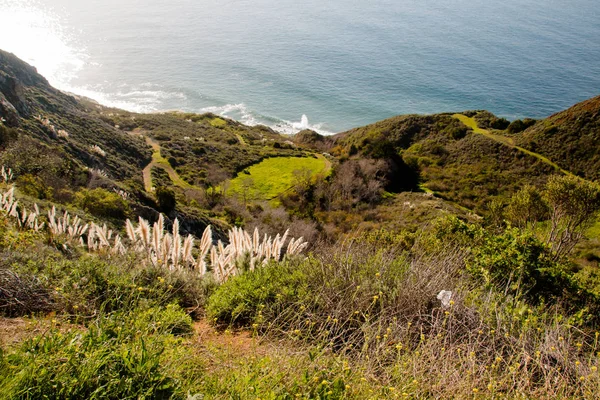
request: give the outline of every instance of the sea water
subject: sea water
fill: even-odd
[[[541,118],[600,93],[600,9],[597,0],[501,0],[303,0],[0,0],[0,48],[12,52],[34,65],[55,87],[92,98],[104,104],[141,112],[172,110],[217,113],[250,124],[265,124],[288,134],[308,127],[323,133],[337,132],[400,114],[449,112],[483,108],[510,119],[525,117]]]

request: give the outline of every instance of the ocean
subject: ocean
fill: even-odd
[[[0,0],[0,48],[12,52],[35,66],[56,88],[92,98],[103,104],[140,112],[175,110],[216,113],[250,124],[264,124],[289,134],[308,127],[327,135],[400,114],[448,112],[482,108],[509,119],[527,117],[542,118],[600,93],[600,8],[596,0],[546,1],[524,0],[369,0],[302,0]]]

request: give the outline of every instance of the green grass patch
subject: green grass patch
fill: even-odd
[[[292,187],[295,180],[294,171],[310,171],[311,176],[327,171],[327,162],[323,158],[303,157],[277,157],[267,159],[246,169],[240,173],[233,179],[230,182],[228,193],[234,195],[251,200],[271,200],[275,198]]]
[[[598,219],[593,225],[586,230],[585,235],[587,238],[592,239],[600,239],[600,219]]]
[[[210,120],[210,125],[217,128],[221,128],[227,125],[227,123],[224,119],[217,117]]]

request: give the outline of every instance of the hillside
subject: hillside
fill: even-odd
[[[331,149],[335,154],[351,157],[370,157],[389,160],[399,166],[396,173],[390,176],[392,189],[396,186],[417,189],[421,187],[434,192],[439,196],[482,214],[486,214],[486,203],[493,199],[506,200],[513,194],[526,184],[540,185],[544,183],[548,176],[555,172],[553,168],[532,156],[476,133],[450,114],[439,114],[428,116],[412,115],[393,118],[336,135],[335,140],[336,146]],[[478,112],[464,113],[477,117]]]
[[[553,160],[563,168],[577,175],[587,179],[600,180],[600,95],[575,105],[567,110],[555,114],[539,122],[515,137],[515,143],[545,156]]]
[[[6,149],[1,154],[0,163],[11,168],[24,188],[35,197],[71,204],[81,191],[99,189],[124,195],[131,212],[155,220],[159,211],[166,212],[172,221],[177,216],[185,229],[191,232],[201,232],[210,220],[219,227],[235,219],[233,215],[222,210],[206,211],[222,198],[221,184],[249,166],[271,157],[303,157],[307,156],[286,138],[263,126],[251,127],[211,114],[162,113],[150,114],[138,114],[102,106],[88,99],[66,94],[55,89],[32,67],[10,54],[0,50],[0,117],[4,122],[0,127],[0,149]]]

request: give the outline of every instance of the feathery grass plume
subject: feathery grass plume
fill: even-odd
[[[96,231],[96,225],[92,223],[89,229],[87,239],[87,243],[88,251],[93,251],[97,249],[97,247],[95,239]]]
[[[259,232],[257,227],[255,227],[252,238],[252,248],[256,250],[254,251],[258,251],[260,243],[260,237]]]
[[[0,176],[4,182],[4,183],[8,183],[12,181],[14,177],[13,174],[12,169],[4,166],[3,165],[0,171]]]
[[[174,269],[179,268],[179,264],[181,260],[182,244],[181,238],[178,234],[177,237],[173,236],[171,250],[170,254],[171,260],[172,269]]]
[[[276,259],[279,260],[281,259],[281,252],[286,241],[289,235],[289,229],[287,229],[284,234],[281,238],[278,245],[278,249],[276,253]]]
[[[219,257],[216,248],[213,246],[210,251],[210,260],[213,271],[213,273],[214,277],[217,282],[221,282],[222,274],[221,267],[220,269]]]
[[[98,248],[106,247],[110,245],[108,235],[107,228],[105,224],[103,227],[101,227],[95,224],[91,224],[94,226],[96,235],[99,241],[98,244]]]
[[[110,253],[122,255],[126,254],[127,250],[123,244],[120,235],[116,235],[113,246]]]
[[[206,261],[202,258],[198,257],[198,258],[195,265],[195,269],[200,272],[201,277],[202,276],[208,273],[208,270]]]
[[[128,219],[127,218],[125,225],[127,235],[132,244],[135,246],[137,242],[137,237],[135,229],[132,222]]]
[[[97,145],[92,145],[90,148],[90,149],[92,152],[97,154],[103,157],[107,156],[106,155],[106,152],[100,147]]]
[[[182,244],[181,237],[179,233],[179,220],[176,218],[173,224],[172,233],[172,244],[171,248],[170,255],[171,260],[173,269],[178,268],[181,257],[182,248]]]
[[[295,255],[299,254],[308,246],[308,242],[304,242],[302,237],[299,238],[295,240],[293,239],[290,240],[286,253],[288,255]]]
[[[140,236],[142,245],[144,250],[149,253],[150,253],[150,228],[149,224],[146,220],[139,216],[138,232]]]
[[[158,253],[158,256],[160,260],[159,264],[166,266],[168,265],[168,261],[170,257],[171,248],[173,244],[173,239],[171,234],[168,233],[163,236],[163,238],[160,250]]]
[[[192,235],[188,235],[185,239],[183,243],[182,254],[182,261],[187,264],[190,264],[194,262],[192,251],[194,244],[194,238]]]
[[[154,227],[154,229],[158,230],[160,234],[161,235],[164,233],[164,215],[161,213],[158,218],[157,222],[155,222]],[[160,241],[162,241],[162,236],[160,238],[159,242]]]
[[[151,233],[152,239],[152,247],[151,251],[153,251],[158,256],[161,252],[163,236],[164,232],[158,229],[158,225],[155,223]]]

